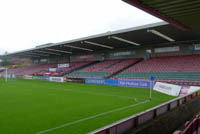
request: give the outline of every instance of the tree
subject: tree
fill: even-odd
[[[7,66],[11,65],[11,62],[10,64],[9,59],[7,55],[7,52],[4,52],[6,53],[2,56],[1,60],[2,60],[0,64],[3,66]]]

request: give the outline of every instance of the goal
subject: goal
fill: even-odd
[[[9,73],[7,68],[5,68],[1,73],[1,78],[2,76],[5,80],[5,82],[8,82],[8,80],[13,79],[17,78],[15,77],[17,76],[13,73]]]

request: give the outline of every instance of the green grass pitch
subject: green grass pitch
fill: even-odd
[[[149,89],[118,87],[112,86],[92,85],[69,83],[59,83],[39,81],[29,80],[16,80],[5,83],[4,79],[0,79],[0,134],[71,134],[84,134],[117,121],[160,104],[174,98],[169,96],[153,91],[153,98],[151,102],[147,101],[149,97]]]

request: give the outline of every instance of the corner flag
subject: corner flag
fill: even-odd
[[[155,77],[151,76],[151,81],[154,81],[155,79]]]
[[[155,77],[151,76],[150,80],[151,78],[150,85],[150,101],[152,98],[152,94],[153,82],[155,79]]]

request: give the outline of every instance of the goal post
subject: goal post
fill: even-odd
[[[9,69],[5,68],[5,75],[4,73],[5,78],[5,82],[9,81],[8,80],[8,70]]]
[[[4,79],[5,82],[9,81],[8,80],[8,69],[6,68],[4,68],[0,70],[0,76],[3,80]]]
[[[16,77],[14,73],[9,73],[8,68],[3,68],[5,69],[1,72],[0,77],[2,77],[2,80],[3,78],[5,82],[8,82],[10,78],[11,79],[15,79]]]
[[[152,92],[154,84],[155,78],[156,77],[152,76],[150,78],[150,92],[149,97],[151,101],[152,99]]]

